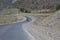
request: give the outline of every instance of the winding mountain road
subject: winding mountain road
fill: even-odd
[[[26,20],[22,22],[14,23],[8,24],[4,24],[0,25],[0,40],[35,40],[33,36],[26,30],[23,28],[23,24],[26,23],[30,22],[31,21],[33,20],[29,17],[27,16],[25,16]]]

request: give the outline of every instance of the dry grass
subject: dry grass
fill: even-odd
[[[13,22],[17,20],[17,17],[15,16],[8,15],[4,15],[2,16],[1,14],[0,19],[0,23],[6,23]]]

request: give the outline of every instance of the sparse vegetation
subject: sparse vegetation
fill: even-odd
[[[50,8],[55,7],[55,5],[59,4],[60,2],[60,0],[19,0],[21,1],[16,1],[13,5],[14,9],[15,7],[18,8],[16,7],[20,8],[24,7],[22,8],[28,8],[32,10],[36,10],[34,9],[38,10]]]

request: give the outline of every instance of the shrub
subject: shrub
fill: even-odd
[[[25,9],[24,8],[20,8],[20,11],[23,12],[24,12]]]
[[[49,5],[48,4],[47,9],[53,9],[54,7],[54,5]]]
[[[20,11],[26,13],[31,13],[31,12],[23,8],[20,8]]]
[[[60,5],[59,3],[56,7],[56,10],[59,10],[60,9]]]
[[[25,9],[25,13],[28,13],[27,9],[26,11]]]
[[[25,9],[25,13],[32,13],[30,11],[26,10]]]

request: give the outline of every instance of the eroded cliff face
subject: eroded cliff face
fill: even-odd
[[[60,0],[0,0],[0,9],[7,7],[9,5],[14,4],[12,6],[16,8],[16,7],[20,8],[24,7],[22,8],[34,9],[46,9],[52,7],[56,7],[56,5],[60,3]]]
[[[19,7],[19,8],[23,7],[23,8],[36,9],[45,9],[49,7],[54,7],[58,4],[60,3],[60,0],[18,0],[12,5],[15,7]]]

